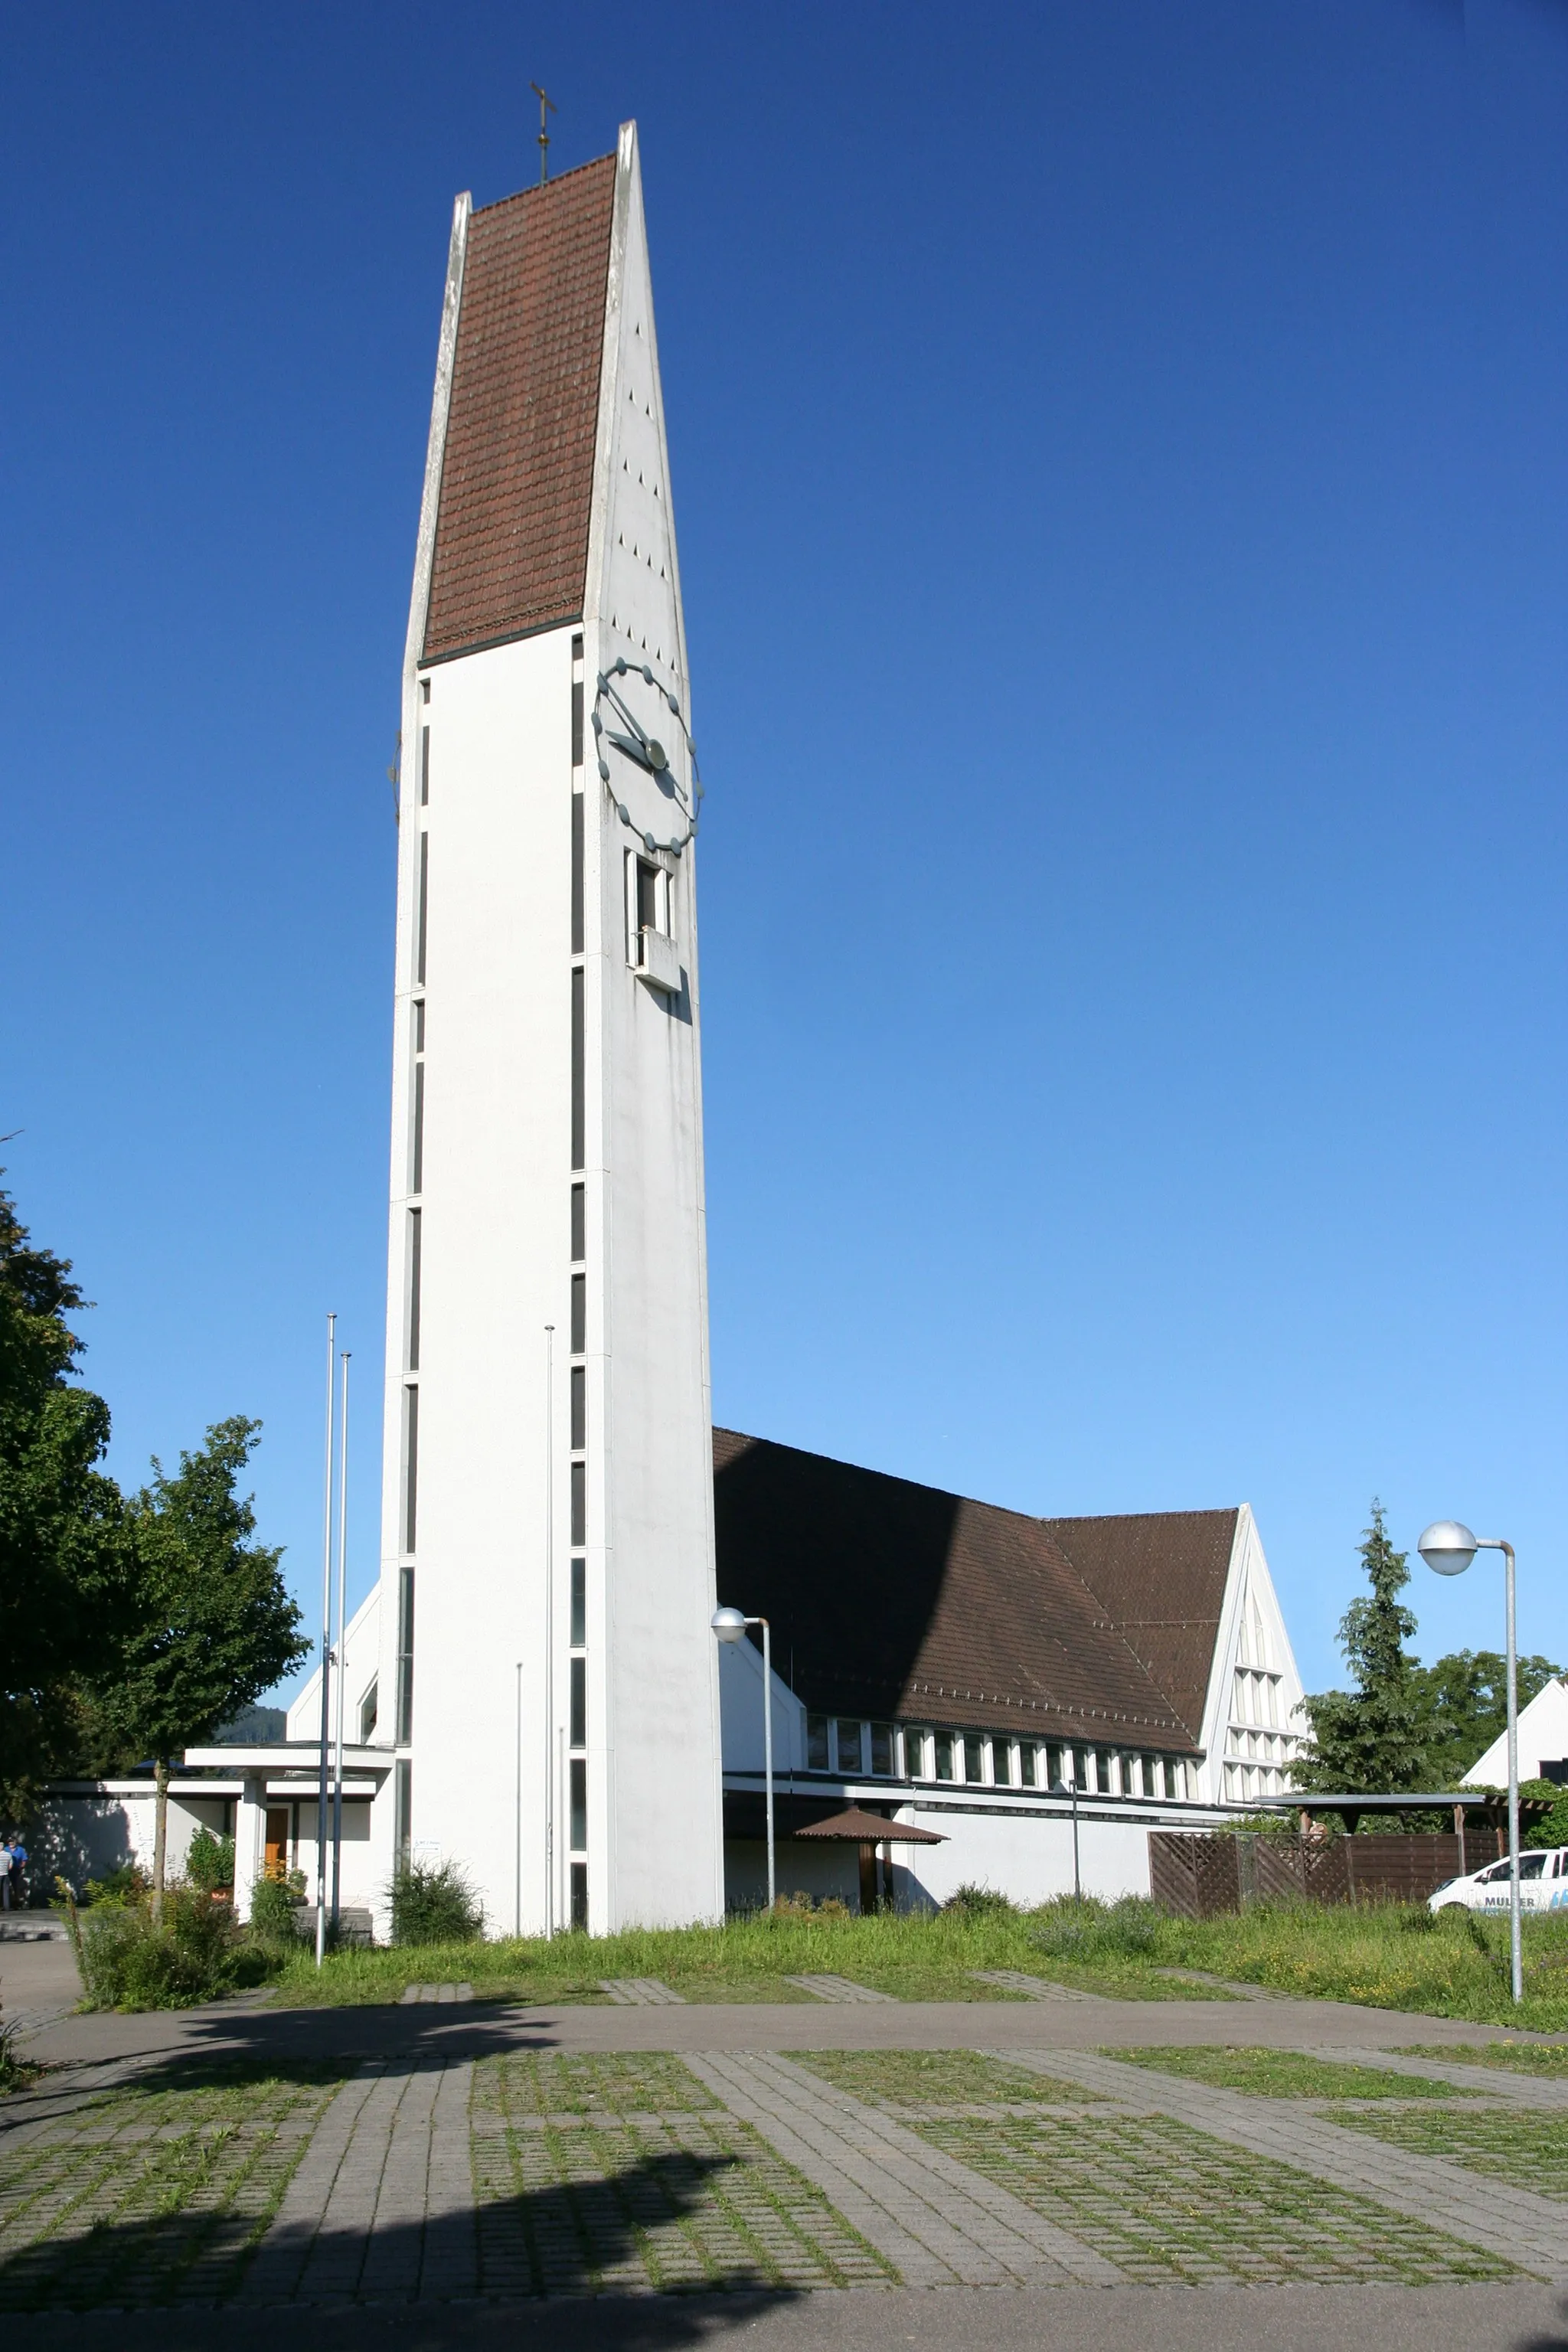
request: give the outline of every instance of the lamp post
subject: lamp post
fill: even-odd
[[[1507,1738],[1508,1751],[1511,1990],[1514,2002],[1522,2001],[1521,1925],[1521,1920],[1516,1617],[1515,1612],[1515,1555],[1512,1546],[1501,1538],[1479,1538],[1462,1523],[1447,1519],[1431,1524],[1419,1538],[1417,1548],[1427,1566],[1439,1574],[1454,1577],[1468,1569],[1479,1549],[1498,1549],[1506,1557]]]
[[[710,1619],[711,1629],[721,1643],[732,1643],[742,1639],[749,1626],[761,1626],[763,1637],[765,1802],[768,1910],[773,1913],[776,1900],[770,1628],[766,1617],[748,1616],[733,1607],[719,1607]]]
[[[1074,1872],[1074,1895],[1076,1900],[1081,1900],[1081,1880],[1079,1858],[1079,1791],[1075,1768],[1074,1778],[1069,1781],[1058,1780],[1048,1791],[1054,1796],[1069,1795],[1071,1802]]]

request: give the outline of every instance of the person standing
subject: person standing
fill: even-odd
[[[12,1876],[13,1865],[9,1839],[0,1840],[0,1911],[8,1911],[12,1906]]]
[[[11,1865],[8,1882],[13,1907],[23,1908],[25,1902],[25,1874],[29,1856],[18,1832],[13,1832],[8,1844]]]

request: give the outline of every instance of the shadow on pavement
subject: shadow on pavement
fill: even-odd
[[[735,2167],[735,2158],[664,2149],[590,2179],[555,2182],[405,2222],[325,2229],[313,2221],[273,2234],[247,2252],[247,2218],[203,2208],[200,2198],[175,2212],[159,2211],[157,2188],[151,2191],[152,2210],[104,2218],[84,2234],[47,2240],[0,2262],[0,2314],[71,2313],[114,2309],[119,2314],[206,2304],[205,2342],[212,2342],[211,2305],[221,2307],[226,2347],[258,2304],[269,2311],[274,2332],[279,2306],[334,2304],[334,2340],[352,2305],[506,2299],[623,2297],[641,2321],[625,2342],[676,2345],[692,2338],[692,2322],[681,2316],[683,2292],[774,2294],[765,2262],[737,2242],[740,2231],[720,2215],[715,2235],[729,2242],[707,2275],[692,2279],[691,2239],[679,2230],[706,2201],[709,2180]],[[675,2271],[656,2304],[647,2288],[660,2280],[647,2233],[672,2229],[662,2259]]]

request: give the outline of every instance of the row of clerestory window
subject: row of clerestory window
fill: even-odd
[[[848,1775],[1045,1791],[1077,1789],[1079,1794],[1191,1801],[1197,1797],[1196,1765],[1193,1759],[1163,1753],[1043,1741],[946,1728],[858,1720],[807,1711],[805,1717],[806,1769]]]

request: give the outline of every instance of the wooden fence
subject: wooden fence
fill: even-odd
[[[1152,1895],[1162,1908],[1188,1918],[1205,1918],[1269,1899],[1302,1899],[1327,1905],[1363,1902],[1421,1903],[1448,1880],[1481,1866],[1506,1851],[1505,1833],[1499,1828],[1468,1824],[1462,1840],[1453,1833],[1360,1834],[1319,1841],[1255,1833],[1207,1835],[1166,1832],[1149,1832]]]

